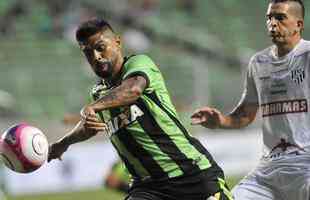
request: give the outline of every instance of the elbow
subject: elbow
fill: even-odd
[[[239,128],[244,128],[248,126],[255,120],[255,116],[252,116],[244,120],[242,124],[241,124]]]
[[[255,116],[253,117],[251,117],[247,125],[252,124],[254,122],[255,118]]]
[[[127,90],[129,94],[128,94],[132,100],[135,100],[139,98],[143,93],[145,88],[146,88],[147,82],[145,78],[141,76],[136,76],[131,78],[126,81],[126,85],[125,87]]]

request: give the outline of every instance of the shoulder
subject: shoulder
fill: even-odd
[[[310,41],[306,40],[302,40],[299,45],[296,51],[296,57],[303,55],[310,52]]]
[[[252,56],[249,63],[251,64],[260,63],[267,63],[272,62],[271,52],[272,46],[270,46],[266,48],[260,51],[259,51]]]
[[[140,73],[140,74],[143,73],[149,76],[156,74],[160,72],[158,68],[151,58],[149,56],[142,54],[138,55],[135,55],[128,58],[127,59],[124,64],[123,68],[123,78],[127,78],[130,75]]]
[[[155,66],[155,64],[151,58],[147,55],[143,54],[138,54],[140,55],[134,55],[129,57],[125,63],[125,67],[126,66],[138,65],[136,66],[146,65]]]

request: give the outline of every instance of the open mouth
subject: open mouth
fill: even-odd
[[[102,77],[100,78],[105,78],[111,76],[112,68],[112,64],[111,62],[106,60],[107,61],[97,61],[95,64],[95,69],[94,69],[97,76]]]
[[[98,63],[96,64],[96,68],[100,71],[107,71],[110,65],[110,62],[109,61],[105,61],[105,62]]]
[[[106,71],[108,68],[108,64],[107,63],[104,63],[97,65],[97,68],[101,71]]]

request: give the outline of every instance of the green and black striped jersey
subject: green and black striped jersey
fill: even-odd
[[[143,76],[147,81],[147,86],[142,95],[133,105],[112,109],[98,113],[101,119],[108,124],[110,140],[125,164],[128,170],[135,179],[142,180],[149,178],[156,179],[169,179],[169,178],[192,174],[208,168],[215,163],[210,155],[200,143],[188,133],[179,120],[175,109],[171,101],[161,73],[152,60],[147,55],[134,55],[125,60],[122,71],[121,80],[137,75]],[[111,88],[102,81],[93,87],[91,91],[91,96],[95,100],[106,94]]]

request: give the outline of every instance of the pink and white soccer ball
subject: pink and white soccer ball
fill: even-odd
[[[48,155],[48,149],[49,145],[46,136],[37,128],[32,126],[25,123],[20,123],[9,128],[4,132],[0,140],[0,156],[7,167],[11,169],[16,172],[23,173],[28,173],[33,171],[37,169],[43,165],[47,159]]]

